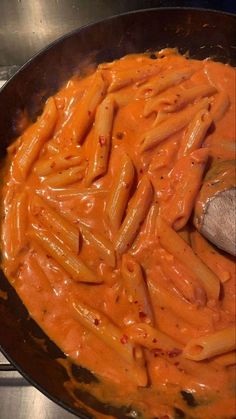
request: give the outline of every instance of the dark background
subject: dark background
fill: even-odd
[[[230,12],[236,13],[236,0],[230,0],[222,1],[218,0],[214,1],[200,0],[189,1],[157,0],[0,0],[0,79],[8,78],[14,71],[34,54],[46,45],[62,35],[81,26],[112,15],[132,10],[154,7],[199,7],[222,10]]]

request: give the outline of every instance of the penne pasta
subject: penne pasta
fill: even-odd
[[[57,111],[53,97],[52,97],[47,100],[44,111],[37,121],[26,130],[21,139],[21,143],[22,143],[15,156],[13,167],[13,176],[17,179],[22,179],[26,178],[30,170],[32,165],[37,158],[45,142],[49,139],[53,132],[57,119]]]
[[[27,239],[26,235],[28,218],[28,197],[26,192],[17,192],[11,191],[10,205],[8,210],[5,215],[5,226],[3,226],[2,234],[2,238],[4,245],[4,255],[6,259],[10,260],[14,260],[21,251],[26,247],[27,243]],[[14,266],[13,272],[18,265],[19,260]]]
[[[111,134],[115,107],[114,101],[111,97],[107,96],[99,106],[96,113],[94,132],[91,154],[91,157],[89,161],[88,171],[86,177],[86,184],[89,185],[96,179],[106,173],[108,164],[108,160],[110,149]]]
[[[206,303],[206,298],[205,291],[196,284],[190,270],[188,270],[177,260],[171,255],[162,249],[160,249],[158,261],[163,272],[166,278],[173,283],[174,286],[186,300],[200,307],[204,306]]]
[[[68,185],[70,185],[76,182],[80,181],[84,178],[84,174],[86,165],[85,164],[81,164],[81,165],[73,167],[54,173],[50,174],[44,178],[43,182],[43,186],[44,185],[55,188],[59,188]]]
[[[128,207],[127,213],[125,218],[120,228],[116,239],[115,248],[118,253],[121,254],[127,251],[132,244],[139,231],[140,227],[146,216],[152,201],[153,195],[153,190],[152,185],[150,181],[147,176],[143,176],[137,188],[137,190]]]
[[[210,110],[211,115],[215,123],[221,119],[224,115],[228,108],[230,104],[229,98],[226,92],[222,91],[216,96],[216,97],[214,102]]]
[[[151,64],[147,64],[138,69],[134,68],[128,69],[127,70],[113,71],[111,73],[111,83],[108,89],[110,93],[125,87],[131,84],[133,84],[139,82],[144,81],[150,77],[160,72],[160,67],[156,65]]]
[[[215,360],[218,364],[223,366],[226,367],[232,366],[236,364],[236,352],[234,351],[221,355],[217,356],[215,359]]]
[[[158,236],[161,244],[164,248],[166,250],[179,260],[190,269],[202,285],[205,290],[207,294],[208,299],[218,300],[220,291],[220,282],[218,277],[196,256],[192,250],[176,232],[160,217],[158,217],[157,222]]]
[[[201,187],[203,175],[208,159],[208,149],[199,149],[193,152],[189,155],[178,160],[173,168],[172,172],[170,174],[170,187],[173,193],[172,192],[170,199],[166,198],[163,203],[160,204],[160,214],[176,231],[184,227],[188,221],[193,209],[196,197]]]
[[[90,245],[94,247],[96,250],[101,259],[109,265],[109,266],[114,267],[116,264],[116,257],[114,249],[111,242],[106,238],[101,235],[101,234],[90,231],[86,226],[81,223],[80,224],[80,230],[84,240]]]
[[[34,167],[34,172],[39,176],[47,176],[55,172],[71,168],[72,167],[80,165],[82,161],[82,157],[78,153],[74,153],[73,151],[68,150],[66,151],[58,154],[48,158],[45,158],[38,160]]]
[[[109,221],[112,227],[116,230],[119,228],[126,208],[130,191],[133,183],[134,177],[134,167],[132,161],[128,155],[124,154],[121,160],[120,169],[115,175],[115,178],[111,190],[109,198],[107,203],[106,210]]]
[[[189,106],[183,110],[177,113],[172,115],[166,120],[165,120],[153,128],[142,135],[140,141],[140,151],[143,152],[148,150],[154,147],[158,144],[177,132],[183,129],[187,125],[189,124],[192,119],[200,110],[204,109],[208,109],[209,103],[208,98],[205,98],[193,105]]]
[[[196,361],[199,361],[217,356],[236,349],[236,332],[235,327],[229,327],[214,333],[190,340],[184,349],[183,354],[186,358]]]
[[[149,98],[155,96],[173,86],[179,84],[184,81],[188,79],[192,76],[193,72],[193,70],[189,68],[184,68],[186,69],[170,71],[166,74],[162,74],[154,78],[150,81],[141,86],[141,88],[139,92],[139,97],[144,97]]]
[[[160,109],[164,112],[175,112],[186,106],[194,101],[194,100],[202,98],[207,96],[207,97],[211,96],[217,92],[217,90],[214,86],[207,84],[200,84],[202,85],[197,85],[191,88],[185,89],[180,89],[175,93],[162,95],[162,96],[155,97],[147,102],[144,108],[143,116],[148,117],[151,113],[156,112]]]
[[[94,75],[91,83],[87,90],[84,94],[81,100],[70,115],[63,125],[57,136],[59,142],[66,142],[69,138],[73,145],[77,143],[80,144],[84,140],[85,136],[93,122],[97,106],[98,106],[103,99],[105,95],[106,89],[106,84],[104,80],[100,71],[96,71]]]
[[[53,191],[52,190],[53,196],[54,196],[60,201],[69,200],[72,198],[82,198],[80,199],[91,197],[105,197],[108,192],[108,190],[101,188],[97,188],[93,187],[84,189],[82,189],[75,185],[75,186],[57,189]],[[42,188],[41,191],[43,191]]]
[[[134,348],[133,344],[127,341],[127,337],[124,337],[123,331],[119,328],[102,313],[80,302],[77,301],[72,303],[72,306],[74,310],[76,317],[83,326],[94,334],[103,341],[111,348],[116,352],[127,362],[135,367],[136,377],[139,386],[146,386],[147,382],[147,377],[145,368],[140,367],[135,361],[134,356]]]
[[[138,323],[128,326],[125,330],[125,332],[129,338],[131,342],[152,350],[157,350],[161,353],[165,352],[170,353],[171,351],[176,350],[176,354],[182,352],[182,345],[178,342],[169,337],[169,336],[148,324],[144,323]]]
[[[209,111],[203,109],[198,112],[190,123],[184,136],[181,142],[178,154],[178,159],[189,154],[200,147],[205,139],[208,130],[213,122],[212,117]]]
[[[38,196],[34,196],[31,202],[31,210],[35,216],[43,226],[47,228],[57,237],[68,246],[69,249],[76,254],[80,253],[79,252],[79,231],[77,227],[68,221],[55,210],[48,205],[47,202]]]
[[[234,276],[235,272],[235,264],[233,260],[229,260],[226,255],[218,253],[216,249],[205,239],[197,232],[199,231],[195,231],[190,233],[191,245],[193,250],[198,257],[218,276],[222,284],[226,283]]]
[[[83,263],[81,259],[76,256],[51,233],[49,231],[41,230],[37,227],[33,226],[29,234],[30,239],[37,241],[45,251],[48,254],[70,275],[75,282],[94,283],[101,283],[101,279],[97,276]]]
[[[138,312],[138,318],[142,318],[145,323],[154,324],[154,318],[152,310],[151,305],[148,289],[144,280],[141,267],[130,254],[126,254],[122,256],[121,272],[123,279],[123,284],[128,300],[133,306],[133,310]]]
[[[212,319],[207,314],[202,307],[198,307],[188,302],[181,296],[180,299],[178,294],[167,290],[160,284],[152,280],[148,281],[148,285],[151,297],[157,302],[159,307],[163,307],[172,311],[174,315],[184,320],[185,322],[198,328],[212,328]]]

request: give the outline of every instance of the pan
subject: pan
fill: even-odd
[[[64,82],[75,74],[82,73],[90,63],[99,63],[116,59],[130,53],[157,50],[166,47],[177,47],[182,54],[188,52],[191,58],[203,59],[209,57],[215,60],[235,65],[236,59],[234,42],[236,38],[236,16],[215,11],[187,9],[149,9],[116,16],[79,29],[59,39],[27,62],[0,92],[0,157],[4,159],[6,147],[18,135],[17,120],[25,109],[33,120],[39,114],[46,99],[58,89]],[[119,418],[123,418],[131,414],[128,407],[116,408],[110,405],[104,405],[86,392],[79,392],[73,396],[67,392],[64,385],[68,378],[67,372],[57,358],[63,359],[64,355],[49,339],[29,316],[20,300],[1,271],[0,282],[0,289],[7,298],[0,298],[0,350],[27,380],[52,400],[79,417],[86,419],[106,414]],[[72,372],[76,380],[87,383],[95,378],[91,373],[83,368],[72,366]]]

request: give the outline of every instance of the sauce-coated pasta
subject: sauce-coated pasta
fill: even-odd
[[[41,116],[24,131],[14,147],[9,147],[3,191],[2,266],[7,277],[36,322],[73,362],[89,369],[98,379],[86,387],[95,397],[113,405],[132,407],[133,417],[215,419],[232,418],[234,414],[235,335],[235,271],[232,259],[209,245],[194,228],[192,221],[193,212],[206,171],[220,161],[234,160],[235,71],[232,67],[209,60],[201,61],[188,59],[173,50],[165,50],[161,53],[130,55],[116,61],[99,65],[95,72],[84,78],[74,77],[56,94],[48,100]]]

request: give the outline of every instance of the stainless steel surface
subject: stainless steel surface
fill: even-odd
[[[236,12],[236,5],[235,0],[221,1],[203,0],[185,1],[163,0],[38,0],[0,0],[0,88],[4,80],[9,78],[17,69],[22,64],[42,48],[60,36],[72,30],[96,20],[104,18],[113,14],[121,13],[131,10],[153,7],[182,6],[202,7],[219,9],[231,12]],[[0,419],[72,419],[76,417],[67,412],[48,399],[32,386],[16,371],[11,371],[11,366],[3,368],[7,371],[0,371]],[[0,353],[0,365],[8,363]]]
[[[109,16],[113,14],[121,13],[132,10],[153,7],[183,6],[188,7],[203,7],[224,10],[230,12],[234,12],[236,8],[235,0],[194,0],[190,1],[162,0],[0,0],[0,66],[6,66],[16,64],[22,64],[34,54],[46,45],[60,36],[72,30],[89,23]]]
[[[31,385],[16,371],[0,371],[0,418],[3,419],[75,419],[76,417],[63,409],[51,401]],[[2,364],[8,364],[8,362],[0,352],[0,368]]]

